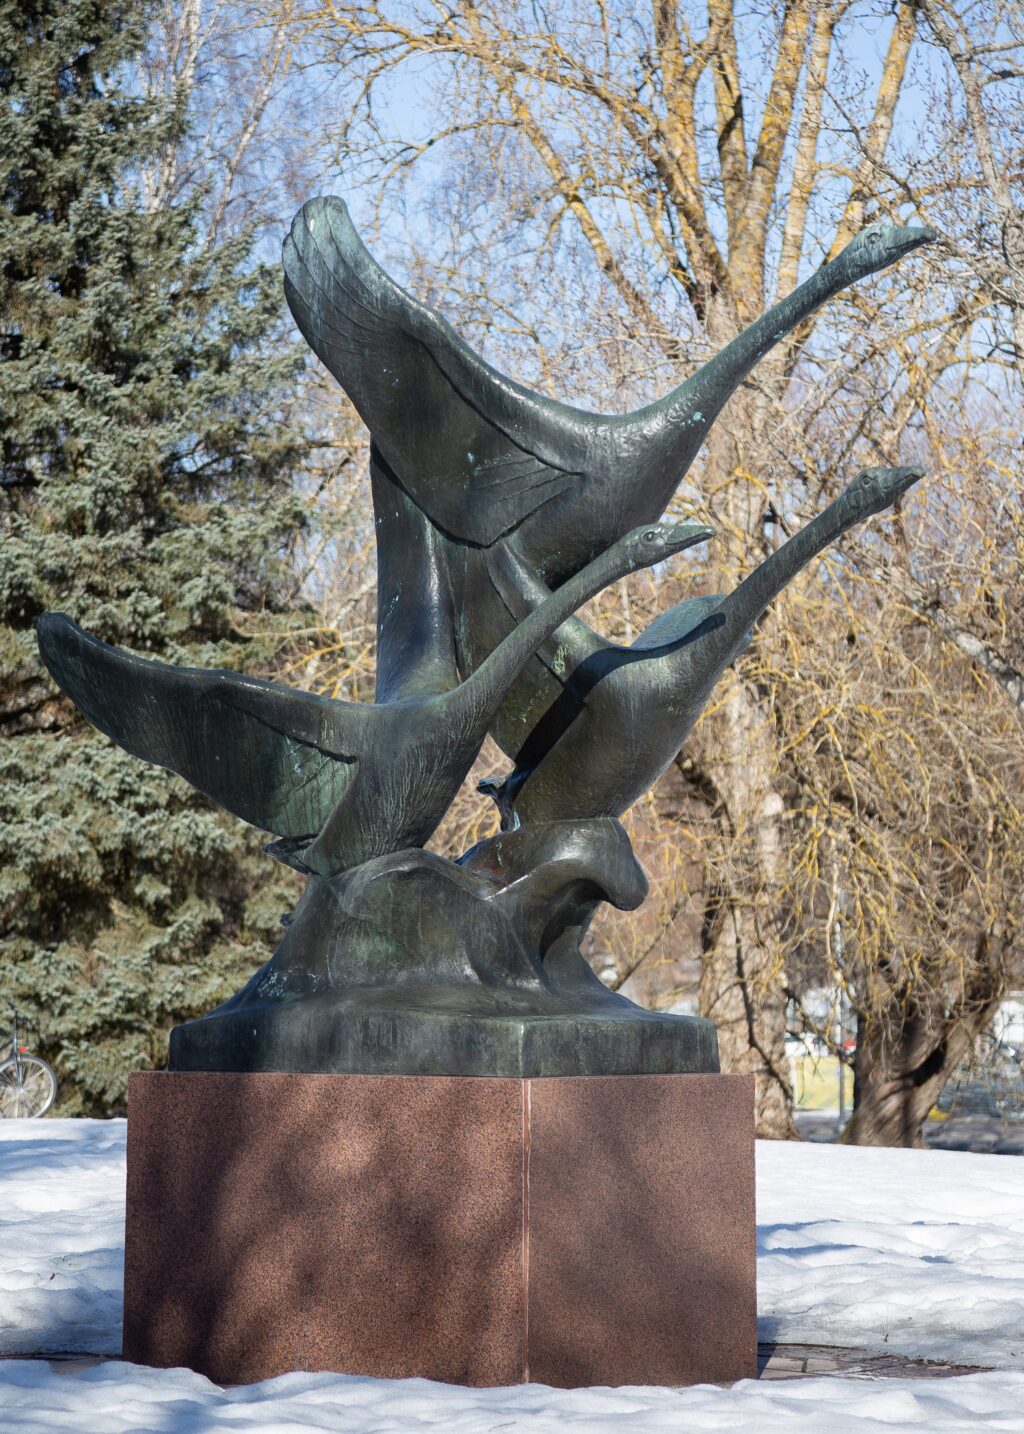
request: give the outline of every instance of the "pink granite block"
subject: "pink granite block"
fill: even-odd
[[[519,1079],[154,1072],[130,1081],[124,1354],[139,1363],[189,1366],[222,1383],[250,1382],[295,1369],[328,1369],[388,1377],[421,1376],[457,1383],[495,1385],[530,1379],[554,1384],[683,1383],[753,1375],[756,1366],[752,1090],[750,1078],[714,1075]]]
[[[530,1081],[528,1378],[547,1384],[570,1387],[598,1384],[728,1382],[756,1375],[756,1332],[753,1077],[692,1075],[682,1076],[588,1077]]]
[[[222,1383],[251,1382],[294,1369],[343,1370],[392,1377],[419,1375],[452,1382],[487,1385],[517,1382],[522,1367],[522,1093],[519,1082],[438,1078],[267,1074],[158,1073],[130,1078],[124,1357],[144,1364],[189,1366]]]

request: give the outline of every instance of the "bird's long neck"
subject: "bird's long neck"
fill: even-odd
[[[912,480],[894,481],[885,487],[861,474],[843,493],[764,561],[719,604],[714,615],[719,624],[707,632],[699,654],[701,665],[713,653],[723,653],[722,662],[727,663],[742,646],[749,631],[771,602],[813,558],[850,528],[889,505]],[[680,648],[680,661],[696,659],[696,652]]]
[[[620,547],[614,547],[599,556],[548,596],[500,643],[458,690],[458,695],[481,711],[496,711],[518,674],[538,649],[577,609],[610,583],[641,566],[639,562]]]
[[[862,248],[842,252],[754,322],[669,395],[619,421],[626,427],[634,424],[651,434],[664,478],[665,494],[641,517],[631,513],[631,521],[645,521],[657,516],[702,444],[707,433],[724,404],[760,360],[789,333],[839,291],[891,261],[879,249]]]

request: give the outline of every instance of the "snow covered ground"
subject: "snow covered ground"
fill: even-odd
[[[559,1391],[536,1385],[473,1391],[419,1380],[383,1381],[334,1375],[291,1374],[259,1385],[223,1390],[187,1370],[153,1371],[114,1362],[73,1374],[55,1374],[41,1361],[0,1363],[0,1426],[6,1434],[213,1434],[251,1430],[288,1434],[328,1431],[332,1434],[579,1434],[695,1434],[710,1431],[749,1434],[894,1434],[907,1430],[944,1434],[1024,1430],[1024,1374],[996,1373],[945,1379],[872,1382],[820,1378],[778,1383],[746,1381],[727,1390],[703,1386],[681,1391],[641,1388]]]
[[[125,1190],[125,1121],[51,1120],[0,1121],[0,1354],[74,1352],[120,1354]]]
[[[878,1349],[921,1358],[1024,1369],[1024,1159],[943,1151],[892,1150],[761,1142],[758,1147],[759,1338],[763,1341],[819,1343]]]
[[[295,1374],[247,1388],[223,1390],[187,1370],[157,1371],[112,1361],[86,1368],[7,1358],[0,1361],[0,1431],[4,1434],[149,1434],[205,1434],[220,1430],[336,1431],[340,1434],[413,1434],[419,1431],[615,1434],[628,1430],[850,1431],[867,1434],[904,1429],[1024,1431],[1024,1159],[943,1152],[861,1150],[817,1145],[763,1144],[758,1147],[759,1333],[762,1341],[852,1346],[964,1364],[998,1366],[996,1372],[949,1379],[867,1381],[837,1377],[715,1388],[557,1391],[538,1386],[486,1391],[457,1389],[424,1381],[382,1381],[326,1374]],[[72,1353],[116,1355],[119,1349],[125,1128],[122,1122],[50,1121],[0,1123],[0,1354]]]

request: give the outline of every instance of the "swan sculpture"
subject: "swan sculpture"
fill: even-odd
[[[497,801],[505,827],[560,818],[619,817],[655,782],[679,751],[723,671],[745,648],[755,623],[778,593],[819,553],[849,529],[890,506],[922,476],[919,467],[863,469],[833,502],[757,567],[730,595],[691,598],[660,615],[629,648],[608,641],[574,617],[542,643],[527,682],[532,689],[530,710],[543,712],[518,751],[515,770],[501,783],[488,779],[480,785]],[[520,622],[533,605],[545,602],[549,590],[509,547],[492,549],[487,566],[513,621]],[[640,741],[625,737],[636,731]]]
[[[433,524],[454,539],[484,547],[516,529],[520,555],[554,587],[628,530],[660,517],[728,397],[770,349],[841,289],[890,265],[935,237],[929,228],[871,226],[668,395],[622,417],[592,413],[552,400],[503,375],[480,358],[438,313],[407,293],[380,267],[364,247],[341,198],[320,196],[301,207],[283,249],[286,298],[305,339],[353,400],[385,465]]]
[[[636,528],[535,607],[467,680],[447,691],[383,704],[340,701],[231,672],[188,669],[145,659],[104,643],[58,613],[46,614],[36,626],[41,655],[55,681],[94,725],[135,756],[173,770],[235,815],[284,839],[273,850],[299,868],[327,879],[376,857],[424,845],[438,825],[476,757],[509,686],[540,645],[574,610],[612,581],[712,537],[712,530],[699,524],[661,524]]]
[[[538,394],[488,365],[436,311],[407,293],[380,267],[363,244],[340,197],[311,199],[296,215],[283,249],[286,297],[300,332],[349,396],[371,433],[371,478],[379,552],[377,649],[379,701],[414,692],[445,690],[457,669],[471,673],[510,630],[508,613],[496,596],[482,560],[488,549],[505,542],[548,587],[556,587],[629,529],[660,517],[726,401],[763,356],[835,294],[935,239],[925,226],[871,226],[665,397],[627,415],[605,415],[578,409]],[[518,683],[497,715],[492,735],[507,754],[515,757],[522,734],[524,685]]]
[[[285,293],[303,335],[348,392],[371,432],[370,469],[378,550],[377,683],[374,703],[343,702],[239,674],[172,667],[107,645],[57,612],[38,621],[39,650],[55,680],[93,724],[133,755],[176,772],[229,811],[277,838],[267,850],[306,875],[306,886],[274,954],[234,998],[171,1032],[172,1069],[313,1071],[517,1077],[717,1071],[717,1038],[710,1020],[642,1010],[600,984],[581,953],[584,934],[602,901],[630,910],[641,902],[647,885],[618,817],[669,762],[765,605],[813,555],[852,524],[892,502],[917,476],[916,469],[870,470],[726,597],[694,598],[658,618],[630,649],[603,641],[572,614],[612,580],[676,554],[712,535],[706,526],[657,522],[727,398],[766,352],[833,294],[929,241],[929,229],[872,227],[663,399],[622,417],[587,412],[543,397],[486,365],[438,314],[399,288],[365,250],[340,199],[319,198],[300,211],[284,247]],[[453,861],[425,848],[490,732],[516,763],[508,779],[491,783],[505,828]]]

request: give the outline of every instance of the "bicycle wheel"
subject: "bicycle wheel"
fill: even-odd
[[[36,1056],[20,1056],[17,1064],[13,1058],[0,1064],[0,1118],[30,1118],[43,1116],[53,1105],[57,1092],[56,1075],[46,1062]]]

